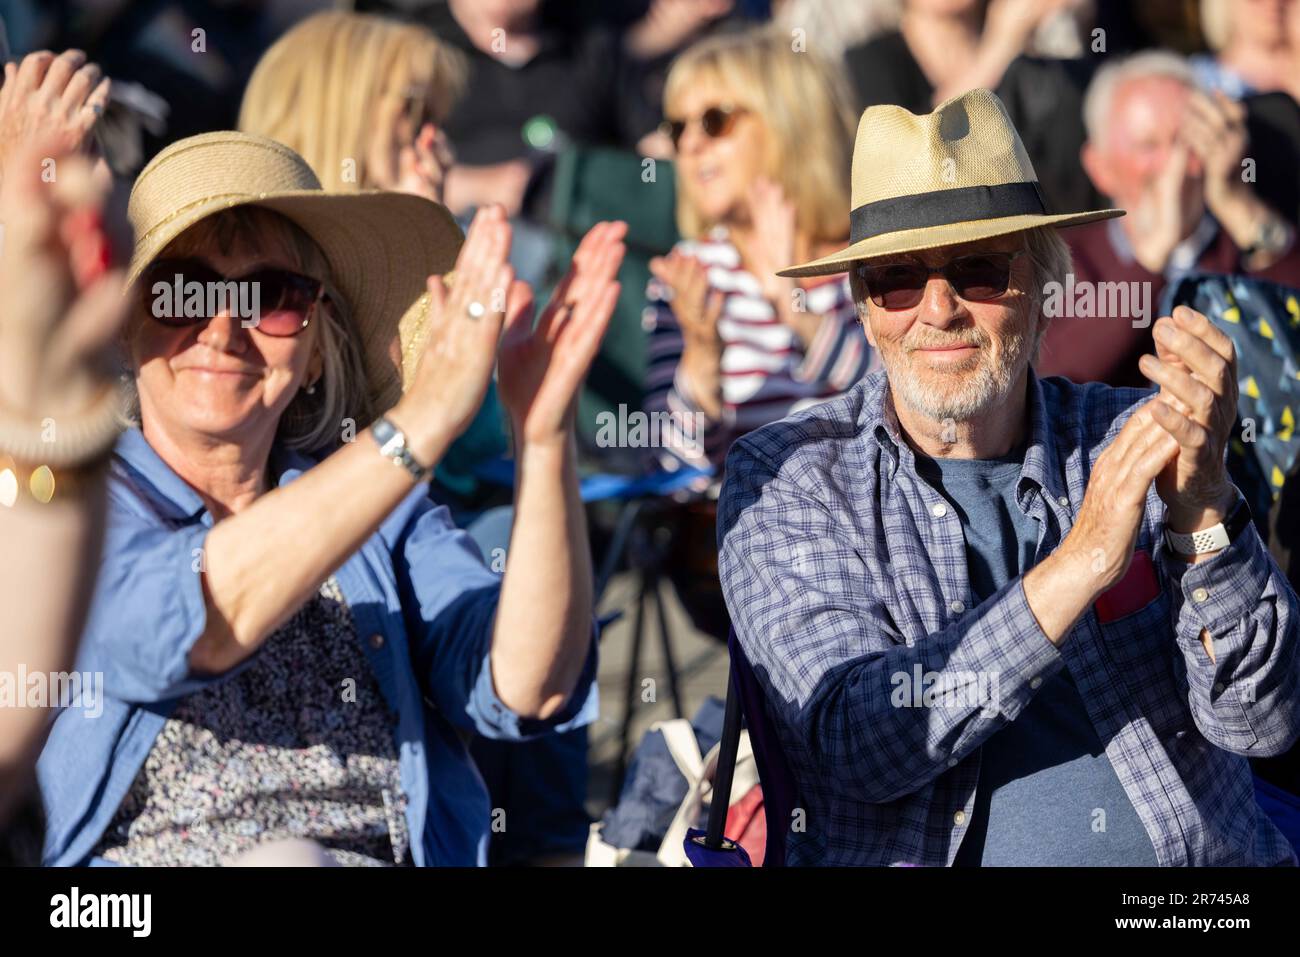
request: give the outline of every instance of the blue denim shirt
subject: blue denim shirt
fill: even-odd
[[[516,740],[588,724],[597,714],[595,639],[574,693],[560,713],[545,721],[521,719],[495,695],[488,658],[499,592],[499,577],[485,568],[474,543],[451,523],[447,510],[430,502],[424,485],[418,485],[334,575],[350,607],[359,639],[388,704],[399,715],[395,731],[414,862],[419,866],[485,864],[490,820],[488,794],[463,742],[468,731],[499,739]],[[188,653],[204,630],[206,614],[200,574],[202,547],[214,520],[198,494],[163,462],[137,429],[122,436],[111,463],[106,539],[97,585],[77,662],[78,670],[102,673],[102,715],[75,706],[58,713],[37,766],[47,816],[46,865],[83,864],[114,816],[169,715],[183,696],[237,673],[253,659],[219,676],[195,675],[188,666]],[[276,446],[270,464],[280,486],[291,481],[316,462]]]

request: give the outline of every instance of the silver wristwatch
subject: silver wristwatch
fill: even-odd
[[[393,464],[407,470],[417,482],[429,477],[430,469],[417,462],[410,450],[404,433],[385,417],[381,417],[371,427],[370,431],[379,447],[380,453],[391,460]]]

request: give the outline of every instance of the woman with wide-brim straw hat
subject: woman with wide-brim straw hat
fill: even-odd
[[[572,437],[573,403],[615,303],[624,224],[602,222],[586,236],[555,298],[533,323],[531,292],[506,265],[511,234],[501,209],[481,210],[464,240],[445,209],[421,197],[392,193],[327,194],[297,153],[262,137],[222,131],[175,142],[141,171],[129,207],[138,240],[129,273],[134,299],[124,338],[138,424],[124,434],[113,459],[107,540],[79,667],[104,676],[98,721],[84,721],[85,708],[67,710],[56,720],[39,766],[49,816],[46,863],[215,864],[273,840],[311,838],[344,863],[481,864],[491,821],[487,798],[457,730],[513,739],[579,725],[595,716],[592,582]],[[518,467],[516,526],[503,580],[485,568],[473,544],[428,499],[421,483],[480,402],[500,355],[502,401],[513,419]],[[213,308],[212,289],[231,295]],[[437,277],[455,265],[454,285]]]
[[[286,32],[262,56],[245,89],[238,128],[285,143],[302,156],[329,190],[348,191],[378,188],[414,193],[441,203],[444,182],[452,164],[452,146],[442,128],[465,84],[465,59],[423,26],[375,15],[333,10],[311,15]],[[484,779],[493,806],[507,815],[511,826],[492,832],[489,860],[494,863],[554,862],[566,851],[579,861],[591,826],[586,808],[588,735],[586,727],[525,742],[493,740],[477,736],[470,742],[471,755]],[[475,418],[440,463],[428,488],[433,501],[448,507],[454,521],[472,537],[486,558],[507,553],[514,508],[500,502],[500,487],[479,478],[479,467],[506,454],[509,443],[504,414],[493,382]]]

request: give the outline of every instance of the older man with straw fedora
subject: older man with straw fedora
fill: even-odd
[[[1158,393],[1036,377],[1031,364],[1048,319],[1042,306],[1049,283],[1063,281],[1071,260],[1055,229],[1123,213],[1048,214],[1024,148],[999,99],[975,89],[919,117],[893,105],[867,109],[860,122],[852,168],[852,237],[846,250],[784,271],[798,277],[847,271],[870,339],[885,367],[839,398],[749,434],[730,451],[719,516],[721,577],[739,640],[758,677],[799,788],[799,804],[786,845],[791,863],[879,865],[1295,865],[1295,852],[1255,803],[1248,757],[1281,754],[1300,734],[1299,602],[1265,549],[1224,466],[1224,449],[1235,420],[1237,385],[1233,346],[1203,316],[1183,308],[1155,323],[1156,353],[1141,363]]]
[[[349,865],[483,864],[492,814],[484,786],[462,742],[466,731],[510,741],[583,725],[595,714],[592,579],[572,436],[575,397],[614,307],[624,226],[601,222],[585,236],[553,300],[534,320],[531,291],[508,267],[510,229],[499,207],[479,211],[464,238],[446,209],[420,196],[381,192],[329,193],[298,154],[265,137],[218,131],[174,142],[140,172],[128,208],[137,239],[128,276],[133,294],[122,343],[131,372],[133,426],[119,439],[96,418],[81,429],[81,445],[109,464],[108,527],[78,669],[99,677],[94,716],[83,705],[60,712],[38,764],[48,821],[44,858],[48,864],[205,865],[277,842],[307,839]],[[426,495],[429,471],[472,418],[497,367],[517,446],[516,514],[504,578],[487,569],[474,545]],[[231,305],[253,292],[251,316]],[[218,304],[199,293],[216,288],[228,293]],[[55,467],[56,489],[73,476]]]

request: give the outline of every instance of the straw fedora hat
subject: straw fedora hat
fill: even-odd
[[[1042,226],[1071,226],[1124,215],[1123,210],[1109,209],[1071,214],[1049,214],[1031,163],[1016,130],[998,96],[987,90],[978,88],[944,102],[929,114],[917,115],[899,106],[875,106],[864,110],[858,127],[852,161],[850,246],[833,254],[777,272],[790,278],[846,272],[852,262],[881,255],[908,252],[1003,235]]]
[[[297,153],[272,139],[233,130],[196,135],[171,144],[146,165],[135,181],[128,204],[128,216],[137,237],[127,275],[128,286],[182,232],[205,217],[232,207],[253,205],[274,210],[297,224],[319,247],[327,260],[332,282],[350,308],[363,351],[368,387],[378,412],[393,406],[413,373],[428,331],[426,277],[450,272],[464,236],[447,209],[429,200],[412,194],[376,191],[326,193],[309,165]],[[401,337],[402,369],[394,364],[389,348],[395,333]]]

